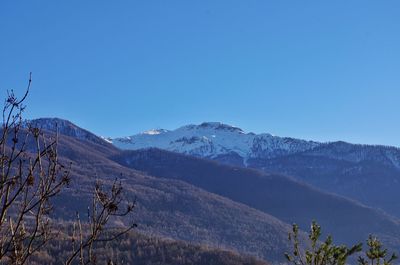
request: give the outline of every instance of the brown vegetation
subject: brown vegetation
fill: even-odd
[[[59,235],[53,225],[51,216],[53,212],[54,200],[71,181],[70,174],[70,166],[66,166],[59,158],[58,151],[58,132],[51,137],[46,136],[41,129],[25,122],[22,117],[25,108],[24,103],[31,85],[30,77],[25,95],[19,100],[12,90],[10,91],[4,105],[2,124],[0,135],[0,262],[18,265],[29,263],[34,255],[45,248],[47,244],[57,241]],[[96,257],[93,250],[95,244],[101,242],[109,242],[128,232],[136,226],[133,222],[120,229],[112,228],[111,233],[107,225],[115,217],[127,217],[133,210],[133,204],[123,204],[122,188],[121,183],[114,181],[111,186],[105,187],[98,181],[92,192],[88,193],[91,197],[91,203],[87,209],[87,221],[82,222],[78,212],[69,239],[71,248],[66,257],[60,264],[96,264]],[[123,210],[121,206],[126,206]]]
[[[184,242],[157,238],[143,235],[136,232],[130,232],[122,236],[117,240],[109,242],[104,242],[97,244],[94,250],[96,257],[96,261],[98,265],[107,264],[163,265],[267,265],[267,263],[251,257],[241,256],[233,252],[221,250],[213,248],[195,245]],[[55,241],[50,244],[32,260],[32,265],[39,265],[61,264],[69,254],[71,250],[71,246],[70,241],[66,238],[62,238],[57,241]],[[110,263],[113,259],[114,263]]]

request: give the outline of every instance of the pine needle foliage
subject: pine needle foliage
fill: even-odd
[[[289,234],[289,241],[291,241],[293,245],[293,249],[292,253],[285,253],[286,260],[295,265],[345,265],[349,257],[362,250],[362,244],[356,244],[349,248],[345,245],[335,245],[331,236],[328,236],[324,241],[320,241],[321,233],[321,227],[313,220],[308,237],[309,241],[304,244],[309,246],[306,250],[302,250],[300,241],[299,240],[299,229],[298,225],[294,224],[292,230]]]

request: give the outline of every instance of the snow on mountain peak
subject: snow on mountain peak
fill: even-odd
[[[287,154],[309,150],[319,145],[319,143],[289,138],[283,138],[266,133],[262,134],[246,133],[240,128],[229,125],[219,122],[204,122],[198,125],[187,125],[174,130],[152,130],[139,134],[127,137],[112,139],[113,144],[122,149],[129,149],[133,150],[153,147],[181,153],[203,157],[214,158],[222,155],[233,154],[237,154],[245,160],[252,157],[274,157],[278,155]]]
[[[154,135],[162,134],[168,132],[168,130],[162,129],[150,129],[152,130],[145,131],[141,134]]]

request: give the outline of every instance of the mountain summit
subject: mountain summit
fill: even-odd
[[[174,130],[152,130],[127,137],[112,139],[112,143],[119,148],[134,150],[154,147],[170,151],[214,159],[223,156],[240,157],[244,162],[251,158],[257,157],[270,158],[301,152],[312,149],[320,145],[320,143],[290,138],[274,136],[266,133],[262,134],[246,133],[241,129],[237,127],[218,122],[205,122],[198,125],[187,125]]]
[[[82,128],[67,120],[58,118],[39,118],[27,121],[26,122],[26,126],[31,126],[39,128],[43,130],[68,136],[81,140],[84,140],[94,142],[98,144],[104,144],[107,142],[105,139],[95,135],[87,130]]]
[[[400,218],[400,203],[398,193],[400,186],[400,149],[396,147],[373,145],[352,144],[340,141],[336,142],[325,143],[275,136],[266,133],[260,134],[246,133],[239,128],[221,123],[203,123],[198,125],[189,125],[170,131],[164,131],[158,134],[139,134],[124,138],[112,139],[112,143],[118,148],[135,150],[152,147],[185,154],[214,160],[231,165],[256,169],[267,172],[287,175],[325,191],[341,195],[361,202],[370,206],[382,209],[390,214]]]
[[[89,176],[95,171],[97,177],[107,179],[111,175],[124,173],[124,185],[130,195],[138,195],[140,205],[141,223],[157,232],[176,239],[221,244],[246,253],[251,253],[270,258],[286,249],[287,223],[299,223],[301,228],[306,229],[311,219],[315,218],[341,242],[349,244],[363,239],[372,233],[382,237],[389,248],[397,249],[399,245],[400,217],[400,204],[398,193],[400,186],[400,149],[395,147],[359,145],[342,142],[322,143],[262,134],[247,133],[239,128],[221,123],[204,123],[197,125],[187,125],[171,131],[162,129],[151,130],[129,137],[105,140],[67,121],[58,119],[40,119],[29,122],[34,126],[50,131],[59,131],[60,155],[76,164],[77,185],[84,187],[92,180]],[[73,199],[80,204],[87,194],[81,193],[79,199],[69,197],[62,201],[69,203]],[[204,157],[234,165],[226,165],[198,157]],[[120,150],[107,142],[126,149],[143,149],[139,150]],[[266,242],[273,242],[273,247],[262,245]],[[283,256],[277,255],[273,260],[278,260]],[[198,156],[193,157],[175,152]],[[159,150],[166,149],[174,152]]]
[[[269,173],[284,174],[323,190],[353,199],[370,206],[382,209],[390,214],[400,218],[400,202],[398,198],[398,191],[400,187],[400,149],[396,147],[373,145],[363,145],[340,142],[322,143],[291,138],[275,136],[265,133],[261,134],[247,133],[240,128],[217,122],[207,122],[196,125],[187,125],[174,130],[157,129],[122,138],[108,139],[99,137],[84,129],[80,128],[69,121],[58,119],[37,119],[29,122],[35,126],[50,131],[57,131],[61,134],[81,140],[97,143],[107,148],[112,148],[111,143],[120,149],[134,150],[152,148],[157,148],[198,157],[211,159],[225,164],[256,169]],[[383,200],[382,192],[386,193]]]

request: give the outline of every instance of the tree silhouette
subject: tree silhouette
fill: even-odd
[[[324,241],[320,241],[321,233],[321,228],[314,220],[311,225],[311,229],[308,235],[309,242],[300,242],[299,237],[299,228],[295,223],[292,227],[292,230],[289,234],[289,239],[293,244],[293,249],[292,253],[285,253],[286,260],[295,265],[345,265],[349,257],[362,250],[362,243],[354,245],[350,248],[344,245],[337,246],[333,244],[333,240],[331,236],[328,236]],[[360,256],[358,258],[358,265],[392,265],[397,258],[396,254],[393,254],[389,257],[387,257],[387,249],[384,249],[382,243],[374,236],[370,235],[367,241],[368,250]]]
[[[295,265],[325,265],[329,264],[334,265],[345,265],[348,258],[352,255],[362,250],[362,244],[358,244],[351,247],[350,248],[344,245],[336,246],[338,245],[333,244],[333,240],[331,236],[329,236],[322,242],[320,241],[321,233],[321,228],[314,220],[311,225],[311,229],[308,236],[309,240],[305,245],[309,245],[311,247],[303,251],[300,246],[299,235],[299,227],[295,224],[293,225],[291,234],[289,232],[289,239],[293,244],[293,252],[290,254],[285,252],[285,256],[287,260]]]
[[[32,81],[30,73],[26,90],[22,98],[18,99],[13,90],[8,91],[2,113],[2,120],[0,136],[0,263],[5,263],[19,265],[28,263],[30,257],[43,248],[50,240],[56,240],[58,235],[52,225],[52,220],[50,216],[54,207],[52,199],[59,194],[71,182],[70,171],[71,165],[64,165],[59,160],[57,149],[59,135],[57,133],[52,137],[45,135],[43,131],[23,120],[23,115],[25,108],[24,103],[30,91]],[[87,222],[82,223],[78,214],[74,226],[72,238],[73,249],[64,264],[96,264],[96,257],[93,250],[95,242],[112,241],[131,230],[136,226],[133,222],[127,227],[120,229],[113,228],[107,229],[107,225],[113,217],[126,217],[133,211],[134,203],[124,203],[121,183],[116,181],[108,188],[99,182],[95,184],[91,204],[88,208],[90,216]],[[123,210],[122,205],[128,205]]]

